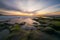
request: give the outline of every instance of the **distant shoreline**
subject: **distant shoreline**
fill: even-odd
[[[21,15],[0,15],[1,16],[23,16]]]

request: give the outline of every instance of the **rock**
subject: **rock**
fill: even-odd
[[[45,27],[43,31],[49,34],[55,34],[57,32],[55,30],[50,27],[46,27],[46,29]]]

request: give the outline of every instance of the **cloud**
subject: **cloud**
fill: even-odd
[[[56,5],[51,6],[41,10],[37,10],[35,13],[39,15],[42,14],[42,15],[53,12],[60,11],[60,4],[56,4]]]
[[[17,11],[13,11],[9,10],[0,9],[0,14],[7,15],[12,15],[23,16],[33,16],[33,13],[28,14],[28,13],[21,12]]]
[[[21,11],[15,8],[11,7],[10,8],[11,4],[10,6],[4,4],[6,3],[3,3],[7,0],[0,0],[0,9],[12,10]],[[7,4],[8,4],[8,3],[7,2]]]
[[[29,0],[2,0],[0,1],[2,5],[1,6],[3,5],[3,7],[0,7],[1,8],[3,8],[9,10],[14,10],[23,12],[23,11],[27,10],[27,6],[28,2],[27,1]]]
[[[23,14],[24,15],[25,14],[25,15],[28,15],[29,14],[29,15],[33,15],[35,13],[31,12],[31,11],[34,11],[36,13],[36,15],[43,15],[50,12],[55,12],[55,11],[59,11],[60,10],[60,3],[58,3],[58,0],[57,0],[57,4],[56,1],[51,1],[51,0],[50,1],[45,1],[45,3],[44,3],[44,0],[43,1],[42,0],[41,1],[39,0],[39,1],[38,0],[0,0],[0,12],[1,12],[1,9],[4,13],[3,14],[5,13],[5,14],[10,14],[11,13],[11,15],[14,14],[16,12],[17,15],[17,12],[20,12],[23,13],[24,10],[26,13]],[[28,13],[26,11],[30,11],[31,13],[28,12]],[[55,5],[51,6],[52,4],[55,4]],[[51,4],[51,2],[53,3]],[[49,6],[49,7],[48,6]],[[37,9],[37,10],[36,9]],[[41,10],[42,9],[42,10]],[[36,10],[36,11],[35,11]],[[13,12],[12,11],[13,11]],[[12,13],[11,12],[12,12]],[[13,13],[14,12],[14,13]]]
[[[12,10],[23,11],[21,12],[26,11],[30,11],[28,12],[35,11],[36,10],[45,8],[54,4],[58,4],[60,2],[57,0],[58,1],[54,0],[56,1],[52,0],[54,1],[50,0],[0,0],[1,8],[8,9],[8,10]]]
[[[39,11],[39,10],[35,12],[37,14],[32,13],[28,14],[30,13],[26,13],[13,10],[8,10],[0,9],[0,14],[9,15],[18,15],[23,16],[27,16],[40,15],[44,15],[48,13],[59,11],[60,11],[60,4],[56,4],[58,5],[54,5],[44,9]]]

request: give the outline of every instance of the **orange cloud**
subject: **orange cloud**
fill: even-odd
[[[5,12],[2,14],[7,15],[15,15],[26,16],[33,16],[33,13],[29,13],[31,14],[27,13],[16,11],[4,10],[1,9],[0,12]]]

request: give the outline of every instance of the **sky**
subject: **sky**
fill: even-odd
[[[27,14],[33,15],[33,14],[36,13],[36,14],[45,14],[50,12],[56,12],[56,11],[60,11],[60,0],[0,0],[0,13],[2,11],[2,12],[5,12],[5,15],[7,13],[7,14],[10,14],[9,12],[11,12],[12,11],[12,13],[11,13],[12,16],[12,13],[14,14],[14,12],[17,12],[18,11],[18,12],[31,12],[31,13],[27,13]],[[19,13],[16,13],[16,14],[19,14]],[[26,13],[23,13],[23,14],[26,14]],[[22,13],[20,13],[21,15]],[[33,13],[33,12],[35,12]],[[8,13],[7,12],[8,12]]]

